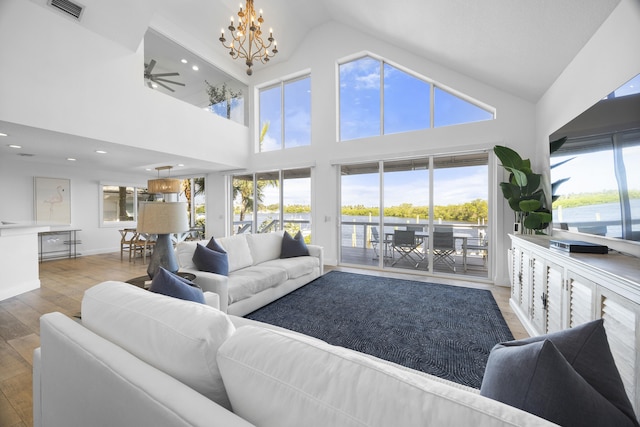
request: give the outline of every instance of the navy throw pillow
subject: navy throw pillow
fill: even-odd
[[[484,375],[480,394],[534,414],[563,426],[585,425],[596,426],[639,426],[611,353],[602,319],[546,335],[497,344],[491,351]]]
[[[299,231],[293,238],[286,230],[283,235],[280,259],[304,256],[309,256],[309,252],[303,237],[302,233]]]
[[[154,276],[151,284],[149,290],[158,293],[168,296],[189,301],[198,302],[204,304],[205,302],[203,293],[201,289],[191,282],[168,271],[162,267],[160,267]]]
[[[228,254],[223,251],[221,252],[199,244],[197,244],[192,259],[193,263],[199,270],[218,274],[228,276],[229,272]]]

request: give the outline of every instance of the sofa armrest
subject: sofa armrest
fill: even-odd
[[[319,274],[323,276],[324,270],[324,264],[323,247],[318,245],[310,245],[312,244],[308,245],[307,246],[310,256],[318,257],[319,261],[319,266],[320,270]]]
[[[204,297],[206,305],[210,306],[219,310],[220,308],[220,298],[218,294],[213,292],[205,291],[204,293]]]
[[[195,283],[205,292],[212,292],[218,294],[219,298],[219,309],[226,313],[228,305],[228,277],[223,275],[186,268],[184,268],[179,271],[195,274],[196,278],[192,281]]]

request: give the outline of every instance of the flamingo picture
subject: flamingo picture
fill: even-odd
[[[56,188],[56,194],[52,195],[48,198],[43,201],[43,203],[48,204],[49,204],[49,219],[51,220],[53,216],[53,211],[56,204],[62,203],[64,199],[63,195],[64,189],[59,184]]]

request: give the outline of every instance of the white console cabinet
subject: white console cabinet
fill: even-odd
[[[640,258],[613,252],[605,255],[571,253],[549,248],[549,236],[511,235],[512,244],[508,254],[511,280],[511,297],[510,304],[528,332],[533,336],[544,334],[572,327],[602,317],[613,355],[631,401],[638,415],[640,406]]]

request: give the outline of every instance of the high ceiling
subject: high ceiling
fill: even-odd
[[[621,0],[533,0],[525,1],[503,0],[406,0],[393,2],[386,0],[255,0],[255,8],[264,10],[265,25],[273,28],[280,52],[271,63],[286,61],[299,46],[307,33],[318,25],[335,21],[406,50],[534,103],[540,98],[615,8]],[[231,61],[218,40],[221,27],[228,25],[229,17],[236,14],[239,1],[221,0],[84,0],[80,2],[85,8],[80,24],[135,51],[150,26],[158,22],[178,28],[193,42],[207,47],[229,62],[224,64],[225,70],[235,70],[239,76],[244,73],[243,61]],[[63,153],[67,139],[54,135],[40,135],[34,128],[11,128],[12,142],[0,138],[0,153],[15,153],[5,146],[9,143],[21,144],[42,139],[50,142],[45,145],[28,149],[38,156],[38,161],[77,155]],[[110,147],[120,155],[94,161],[96,166],[122,170],[128,159],[147,156],[150,164],[160,164],[165,160],[162,153],[148,152],[114,144]],[[221,166],[204,163],[184,170],[183,174],[204,172]],[[47,0],[30,0],[46,8]],[[0,122],[0,132],[6,132],[8,125]],[[61,145],[50,144],[56,139]],[[188,76],[183,72],[179,80]]]

